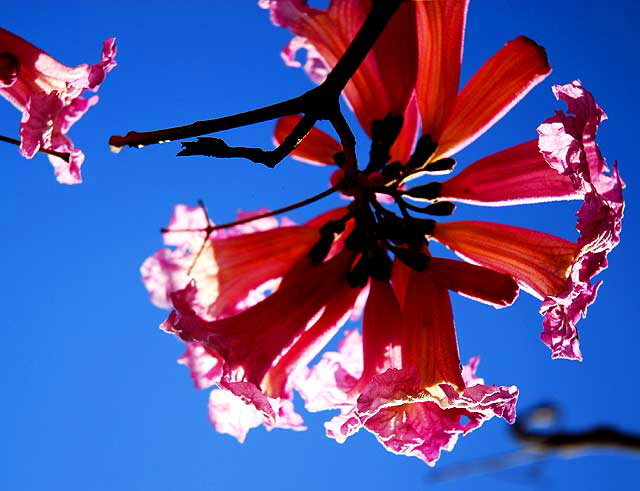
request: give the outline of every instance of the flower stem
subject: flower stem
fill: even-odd
[[[62,159],[68,163],[71,157],[70,153],[66,152],[59,152],[42,148],[40,148],[37,152],[57,157]],[[0,135],[0,141],[15,145],[20,147],[21,142],[18,140]]]

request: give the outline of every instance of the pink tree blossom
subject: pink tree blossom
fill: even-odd
[[[475,376],[477,358],[461,369],[450,291],[497,308],[511,306],[521,288],[541,299],[545,341],[555,357],[579,358],[575,323],[596,296],[590,279],[606,266],[606,255],[617,242],[622,211],[621,182],[615,169],[610,177],[594,142],[595,126],[604,117],[588,92],[577,83],[554,90],[569,102],[571,117],[560,113],[539,128],[540,137],[476,161],[450,179],[414,185],[414,179],[451,173],[456,163],[451,157],[476,140],[551,72],[544,49],[524,36],[512,40],[487,61],[462,89],[458,90],[467,2],[439,0],[424,2],[405,2],[344,90],[344,96],[371,140],[370,160],[364,169],[347,167],[341,143],[315,128],[290,155],[304,162],[336,169],[330,182],[349,203],[298,227],[290,224],[266,230],[242,230],[218,235],[202,213],[193,223],[172,223],[164,237],[176,248],[160,252],[143,265],[143,276],[156,304],[174,309],[161,328],[188,344],[187,363],[198,386],[217,385],[209,413],[216,428],[243,440],[249,428],[260,425],[301,429],[291,404],[294,389],[301,393],[309,411],[338,409],[340,413],[326,424],[327,435],[341,442],[364,427],[392,453],[414,456],[433,466],[443,450],[451,450],[459,438],[496,416],[513,423],[518,392],[514,386],[489,386]],[[272,21],[295,34],[282,55],[289,65],[299,65],[294,53],[307,49],[305,68],[315,82],[321,82],[342,55],[369,9],[369,0],[333,0],[327,11],[310,8],[304,0],[272,0],[259,3],[270,10]],[[579,213],[577,242],[514,226],[476,221],[447,221],[457,202],[477,206],[507,206],[561,200],[585,200]],[[350,332],[337,352],[326,353],[313,369],[307,366],[348,319],[362,309],[362,334]],[[273,140],[281,143],[301,118],[294,115],[278,120]],[[434,257],[429,247],[435,240],[458,254],[464,261]],[[233,422],[225,416],[239,400],[245,405]],[[188,353],[195,346],[210,362],[201,364]]]

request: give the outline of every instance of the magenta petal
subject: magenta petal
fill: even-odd
[[[442,384],[437,388],[422,389],[419,384],[419,379],[415,371],[406,369],[400,370],[391,369],[374,378],[370,385],[365,389],[358,400],[358,413],[366,429],[374,434],[386,449],[397,454],[418,457],[432,467],[440,456],[442,450],[452,450],[460,434],[466,434],[482,425],[485,421],[495,416],[501,417],[511,423],[515,417],[515,405],[518,394],[517,388],[488,386],[477,384],[467,388],[460,394],[449,384]]]
[[[70,154],[68,162],[60,158],[53,156],[49,156],[49,160],[54,169],[54,173],[58,182],[64,184],[77,184],[82,182],[81,169],[85,159],[84,153],[81,150],[74,148],[72,141],[64,134],[54,130],[49,149]]]
[[[260,408],[253,401],[249,400],[243,395],[239,396],[228,390],[211,390],[209,401],[209,418],[218,433],[230,434],[243,444],[248,432],[252,429],[262,425],[268,430],[278,428],[299,431],[305,430],[301,416],[293,411],[293,403],[289,400],[271,400],[265,401],[271,409],[267,414]]]
[[[67,133],[72,126],[92,107],[98,103],[99,98],[97,95],[87,99],[77,98],[63,108],[56,116],[55,125],[58,131],[63,134]]]
[[[242,444],[250,430],[259,426],[263,423],[264,419],[263,415],[253,407],[232,393],[226,390],[212,390],[209,397],[209,418],[214,427],[219,433],[228,434],[234,437]]]
[[[211,392],[209,406],[209,417],[218,432],[230,434],[235,437],[242,443],[250,429],[263,425],[269,430],[279,428],[300,431],[305,429],[301,416],[294,411],[292,402],[287,399],[271,399],[264,395],[254,384],[247,382],[227,382],[223,380],[221,384],[222,390],[215,390]]]
[[[20,126],[20,134],[21,138],[20,153],[26,158],[32,158],[38,151],[41,147],[48,148],[51,143],[52,134],[54,129],[53,123],[64,104],[62,100],[57,92],[52,92],[48,94],[44,92],[39,92],[34,94],[29,98],[25,108]]]
[[[276,415],[273,408],[270,403],[268,397],[254,384],[250,382],[225,382],[223,379],[221,386],[240,398],[248,404],[250,404],[263,415],[266,420],[271,422],[275,421]]]
[[[559,111],[538,128],[540,150],[549,165],[558,172],[570,178],[577,190],[585,193],[585,199],[578,213],[577,229],[581,233],[577,243],[579,249],[568,276],[564,289],[557,294],[544,299],[540,312],[544,317],[541,339],[552,349],[552,357],[581,360],[576,324],[580,318],[586,316],[588,306],[594,302],[600,283],[593,285],[591,279],[607,267],[607,254],[619,244],[624,205],[622,191],[624,184],[615,165],[610,173],[595,141],[598,125],[607,117],[589,92],[584,89],[578,80],[570,84],[553,87],[555,96],[567,103],[570,116]]]
[[[305,408],[309,411],[313,412],[344,407],[352,407],[354,403],[353,398],[348,394],[356,386],[363,369],[362,340],[358,330],[352,330],[347,333],[344,339],[340,342],[338,352],[326,352],[318,363],[305,374],[299,377],[295,387],[300,393],[305,401]]]
[[[178,363],[188,367],[196,389],[205,389],[211,387],[219,382],[223,374],[222,365],[222,361],[219,356],[199,343],[186,343],[186,351],[184,355],[178,359]]]
[[[115,60],[117,49],[115,44],[116,38],[109,38],[103,42],[103,47],[101,61],[98,63],[89,67],[88,84],[87,88],[92,91],[97,91],[104,80],[107,73],[117,66],[117,62]]]
[[[353,408],[344,410],[338,415],[334,417],[329,421],[324,424],[326,432],[326,436],[333,439],[338,443],[344,443],[348,437],[356,433],[361,428],[362,424],[358,416],[354,406]]]

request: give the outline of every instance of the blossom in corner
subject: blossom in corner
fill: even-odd
[[[32,44],[9,32],[0,28],[0,94],[23,113],[20,125],[20,153],[25,157],[30,159],[41,149],[70,154],[68,162],[59,157],[49,155],[57,180],[65,184],[76,184],[82,181],[80,169],[84,161],[84,153],[75,147],[67,134],[70,129],[88,110],[98,102],[98,96],[93,96],[88,99],[81,97],[85,91],[97,92],[106,74],[116,66],[115,57],[116,52],[115,37],[104,41],[101,61],[94,65],[82,65],[72,68],[63,65]]]

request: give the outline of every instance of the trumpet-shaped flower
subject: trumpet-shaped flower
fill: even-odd
[[[54,169],[57,180],[62,183],[73,184],[81,182],[80,168],[84,161],[84,154],[74,146],[67,134],[71,127],[93,106],[98,102],[98,95],[85,100],[81,95],[86,91],[97,92],[107,73],[116,66],[115,58],[116,50],[114,37],[104,41],[101,61],[94,65],[82,65],[72,68],[63,65],[33,45],[4,29],[0,29],[0,94],[23,113],[20,125],[20,153],[25,157],[30,159],[41,149],[70,154],[68,162],[51,154],[49,158]]]
[[[341,443],[361,428],[371,432],[390,452],[417,457],[433,466],[443,450],[451,450],[459,438],[495,416],[513,422],[518,391],[513,386],[489,386],[475,376],[477,358],[461,369],[450,291],[498,308],[513,304],[521,287],[542,300],[544,339],[555,356],[579,358],[575,324],[596,295],[590,278],[606,266],[606,255],[618,241],[622,210],[621,183],[615,167],[610,177],[594,142],[595,126],[605,116],[578,82],[555,90],[573,115],[558,114],[539,127],[540,137],[477,161],[449,180],[420,183],[413,179],[450,173],[456,163],[451,157],[478,138],[551,72],[543,49],[524,36],[507,43],[458,91],[467,1],[435,0],[426,2],[405,2],[346,87],[344,95],[372,142],[368,165],[355,169],[344,166],[341,143],[315,128],[291,154],[302,162],[336,168],[330,182],[350,203],[297,227],[289,224],[267,230],[216,230],[200,210],[179,208],[164,238],[177,248],[159,253],[144,264],[142,272],[155,304],[174,307],[163,328],[188,344],[184,360],[199,387],[217,385],[209,410],[215,427],[243,439],[252,426],[301,428],[292,410],[292,390],[298,390],[310,411],[338,409],[340,413],[326,424],[327,434]],[[303,0],[262,0],[275,24],[290,29],[295,36],[282,55],[289,65],[299,65],[294,53],[303,47],[307,52],[306,71],[319,83],[344,52],[370,8],[370,0],[332,0],[327,11],[313,9]],[[578,225],[581,236],[576,243],[541,232],[495,223],[445,221],[455,210],[454,202],[482,206],[500,206],[583,199]],[[337,352],[325,353],[313,369],[307,366],[339,329],[358,310],[362,310],[362,333],[348,333]],[[301,117],[292,115],[278,120],[274,141],[283,141]],[[434,257],[430,247],[434,240],[455,251],[464,261]],[[238,400],[244,404],[234,420],[225,416]],[[193,346],[204,358],[188,355]]]

